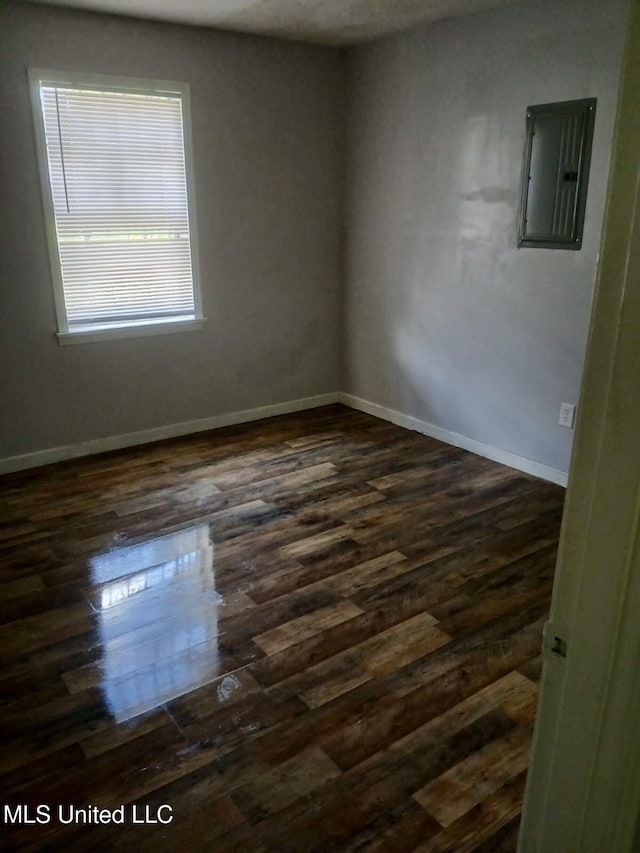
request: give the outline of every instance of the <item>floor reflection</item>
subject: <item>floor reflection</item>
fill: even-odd
[[[92,602],[98,613],[100,636],[103,648],[102,665],[102,686],[108,707],[118,722],[131,718],[212,680],[219,674],[218,649],[218,610],[225,603],[215,589],[214,552],[207,524],[202,524],[134,545],[114,548],[89,560],[94,589]]]

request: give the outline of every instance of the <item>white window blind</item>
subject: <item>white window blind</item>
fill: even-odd
[[[181,93],[115,90],[79,83],[73,85],[39,80],[39,90],[66,323],[69,332],[186,320],[198,318],[192,261]]]

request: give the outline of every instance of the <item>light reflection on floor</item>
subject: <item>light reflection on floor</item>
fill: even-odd
[[[90,559],[90,570],[94,588],[92,602],[97,611],[102,650],[102,687],[109,710],[119,723],[211,681],[219,674],[218,638],[218,612],[224,601],[215,589],[214,547],[209,537],[209,525],[201,524],[138,544],[114,548]]]

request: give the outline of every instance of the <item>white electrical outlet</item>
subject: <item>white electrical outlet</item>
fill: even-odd
[[[575,413],[576,405],[563,402],[560,407],[559,421],[559,425],[567,428],[572,429],[574,425]]]

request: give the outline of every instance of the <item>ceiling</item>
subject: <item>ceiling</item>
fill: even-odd
[[[367,41],[424,23],[516,3],[522,0],[43,0],[49,4],[144,18],[268,35],[324,44],[347,45]]]

